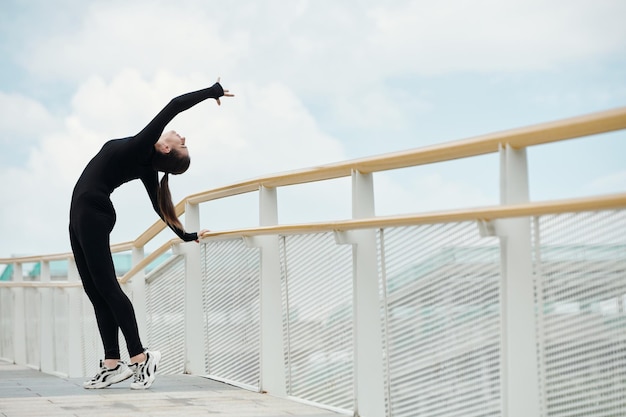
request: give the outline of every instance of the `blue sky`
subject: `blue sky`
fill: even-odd
[[[0,155],[0,180],[3,184],[0,217],[0,255],[68,252],[67,215],[72,187],[86,163],[107,139],[134,135],[175,95],[210,85],[218,78],[238,96],[218,107],[207,101],[177,117],[170,126],[185,135],[193,157],[191,171],[171,181],[175,201],[189,194],[266,174],[424,146],[613,108],[626,106],[626,3],[620,0],[552,0],[350,1],[177,1],[63,0],[58,2],[3,0],[0,15],[0,142],[5,150]],[[540,200],[626,191],[626,131],[533,148],[529,152],[531,199]],[[497,155],[375,175],[377,215],[498,203]],[[280,190],[280,222],[293,222],[350,217],[348,180]],[[140,184],[130,183],[113,193],[118,219],[112,242],[132,240],[156,219]],[[203,227],[214,229],[256,225],[256,196],[244,196],[204,208]]]

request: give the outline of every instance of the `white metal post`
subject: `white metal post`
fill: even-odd
[[[57,330],[54,321],[54,305],[53,303],[54,289],[49,287],[43,287],[39,289],[41,306],[40,313],[40,368],[42,372],[51,373],[58,370],[54,369],[55,346],[54,335]],[[41,261],[40,276],[41,283],[50,283],[51,281],[49,261]]]
[[[68,377],[80,377],[85,376],[85,371],[83,365],[83,361],[85,354],[83,350],[83,339],[85,336],[82,331],[82,327],[83,313],[82,309],[83,289],[82,286],[70,287],[66,289],[68,296],[68,312],[69,316],[68,329]],[[73,257],[68,259],[68,282],[72,283],[76,283],[80,281],[79,274]]]
[[[362,417],[379,417],[385,415],[384,381],[382,339],[377,258],[376,237],[375,230],[360,230],[350,233],[353,246],[354,272],[355,367],[356,400],[355,413]],[[352,210],[353,218],[359,218],[374,217],[375,213],[373,175],[352,171]]]
[[[147,318],[146,305],[145,282],[145,274],[143,269],[134,275],[130,283],[132,292],[133,301],[133,305],[139,332],[141,336],[142,340],[147,340]],[[144,247],[133,247],[131,252],[132,262],[132,266],[136,265],[144,259]]]
[[[15,363],[23,365],[26,364],[26,327],[25,312],[24,287],[13,287],[14,304],[13,337],[14,347],[13,345],[14,359]],[[22,264],[18,263],[14,263],[13,278],[13,282],[23,282],[23,273]]]
[[[266,391],[276,396],[287,396],[286,387],[282,317],[281,275],[280,270],[279,243],[278,236],[263,236],[259,238],[261,250],[260,314],[260,349],[260,391]],[[275,188],[268,188],[261,186],[259,192],[259,218],[260,226],[269,226],[278,224],[277,192]]]
[[[202,286],[200,255],[200,246],[194,242],[182,244],[181,251],[185,256],[185,371],[192,374],[202,374],[206,373],[204,332],[203,323]],[[185,213],[185,226],[188,231],[200,231],[199,205],[187,203]]]
[[[535,321],[530,222],[530,218],[512,218],[498,222],[498,234],[501,238],[502,256],[502,306],[503,320],[502,324],[503,366],[503,415],[507,417],[539,417],[539,400]],[[500,148],[501,176],[501,204],[515,204],[529,201],[528,171],[526,149],[514,149],[508,145]]]

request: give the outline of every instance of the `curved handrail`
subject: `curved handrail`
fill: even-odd
[[[186,203],[195,204],[256,191],[262,186],[271,188],[339,178],[350,176],[353,171],[368,173],[428,164],[498,152],[501,146],[508,145],[514,148],[521,148],[624,129],[626,129],[626,106],[605,111],[483,135],[463,140],[454,141],[402,151],[373,156],[259,177],[187,196],[176,205],[176,212],[179,216],[184,213]],[[160,219],[134,241],[135,246],[142,247],[166,227]]]
[[[144,258],[139,262],[135,265],[128,271],[119,280],[121,284],[128,282],[135,274],[142,270],[176,244],[183,242],[180,238],[173,238],[161,246]]]
[[[18,257],[4,258],[0,258],[0,264],[21,263],[32,263],[44,261],[52,261],[65,260],[73,258],[73,253],[69,252],[62,253],[43,255],[37,255]],[[134,241],[128,241],[130,242],[125,242],[111,245],[110,248],[112,253],[122,252],[130,250],[134,247]]]
[[[620,208],[626,208],[626,193],[620,193],[603,196],[517,204],[504,206],[490,206],[479,208],[454,210],[415,214],[385,216],[328,222],[286,225],[279,225],[239,229],[240,230],[208,232],[202,235],[202,239],[219,237],[223,238],[242,237],[249,237],[261,235],[278,234],[312,233],[334,231],[344,231],[369,228],[377,228],[466,221],[490,221],[505,218],[511,218],[596,210],[604,210]]]
[[[605,210],[626,208],[626,193],[601,196],[527,203],[503,206],[490,206],[478,208],[453,210],[438,212],[377,217],[328,222],[258,227],[226,231],[215,231],[204,234],[200,239],[249,237],[274,234],[315,233],[333,231],[344,231],[360,229],[389,227],[465,221],[490,221],[499,219],[596,210]],[[144,268],[174,245],[183,242],[179,238],[174,238],[165,243],[129,270],[119,281],[124,284],[135,274]],[[0,287],[66,287],[81,286],[80,282],[9,282],[0,282]]]
[[[197,204],[208,201],[256,191],[261,187],[279,187],[350,176],[353,171],[365,173],[377,172],[457,159],[497,152],[503,144],[516,148],[520,148],[613,131],[626,129],[626,106],[615,109],[519,128],[479,136],[463,140],[454,141],[403,151],[384,154],[264,176],[205,191],[187,196],[174,207],[178,216],[184,215],[186,203]],[[133,241],[117,244],[111,246],[113,253],[129,250],[135,247],[143,247],[166,227],[164,221],[158,220]],[[37,262],[43,260],[67,259],[73,257],[72,253],[15,258],[0,258],[0,264],[19,262]]]

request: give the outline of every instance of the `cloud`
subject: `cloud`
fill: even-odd
[[[72,100],[72,110],[59,130],[42,135],[38,145],[31,150],[27,163],[22,167],[0,167],[0,182],[8,185],[3,192],[9,197],[0,208],[0,230],[12,239],[3,239],[0,245],[1,256],[12,254],[69,250],[67,235],[67,219],[72,188],[84,166],[107,139],[135,135],[173,96],[202,87],[198,79],[179,77],[162,71],[152,79],[144,79],[136,71],[124,70],[109,83],[98,77],[92,77],[80,86]],[[192,155],[192,166],[186,174],[172,178],[171,185],[175,202],[190,194],[265,174],[320,164],[344,159],[342,147],[337,141],[320,130],[315,120],[292,91],[284,85],[276,84],[264,86],[242,84],[231,88],[238,96],[234,98],[223,98],[221,108],[212,100],[208,100],[179,115],[170,125],[185,135]],[[157,219],[141,183],[134,181],[119,188],[112,195],[118,219],[111,241],[118,242],[134,239]],[[28,220],[16,222],[17,218]]]
[[[555,68],[600,58],[623,51],[626,46],[626,29],[621,18],[626,12],[626,4],[617,0],[593,1],[589,0],[544,2],[540,0],[507,1],[503,2],[496,0],[425,2],[415,0],[395,4],[391,7],[379,6],[369,13],[376,24],[369,36],[369,41],[374,48],[380,51],[379,62],[384,62],[388,72],[418,73],[428,75],[455,72],[479,71],[478,72],[551,70]]]
[[[347,97],[340,96],[332,100],[331,107],[334,112],[334,120],[337,125],[368,129],[382,129],[388,132],[392,132],[396,130],[401,130],[410,126],[416,114],[426,112],[431,108],[431,103],[397,90],[388,91],[383,85],[365,91],[355,92]]]
[[[0,256],[14,252],[67,251],[66,221],[72,187],[85,164],[107,139],[132,135],[142,128],[170,98],[180,93],[210,85],[218,75],[238,96],[219,107],[208,101],[178,116],[170,126],[186,136],[193,157],[189,173],[170,179],[175,201],[189,194],[265,174],[318,165],[344,159],[344,148],[330,133],[341,129],[343,142],[359,143],[359,132],[398,129],[411,136],[415,129],[414,113],[432,110],[427,100],[402,91],[402,80],[428,87],[429,76],[456,73],[519,73],[576,67],[622,54],[626,48],[626,27],[622,22],[626,4],[618,0],[499,1],[494,0],[430,2],[408,1],[385,3],[368,0],[352,4],[320,1],[214,2],[183,0],[174,3],[162,1],[88,1],[72,7],[74,0],[64,0],[63,13],[41,14],[42,22],[23,19],[11,26],[11,41],[2,45],[13,60],[17,54],[21,80],[32,91],[43,85],[51,90],[35,97],[0,92],[2,144],[17,137],[25,162],[0,163],[0,181],[6,185],[0,215],[0,230],[12,239],[0,239]],[[457,206],[462,201],[478,205],[492,198],[464,183],[433,174],[412,183],[376,175],[380,214],[435,208]],[[155,220],[141,184],[131,182],[112,195],[118,211],[118,225],[111,240],[121,241],[133,238]],[[322,217],[345,212],[345,201],[333,206],[343,191],[293,192],[294,205],[285,209],[285,219],[302,219],[300,208],[318,209],[313,195],[329,198]],[[67,89],[70,103],[53,94],[57,83]],[[440,119],[463,121],[464,114],[446,115]],[[330,125],[322,125],[319,108],[324,110]]]
[[[201,71],[205,68],[212,68],[216,72],[225,71],[248,51],[246,36],[239,32],[228,35],[218,33],[220,16],[206,7],[187,7],[183,4],[144,2],[91,2],[84,15],[77,16],[77,23],[52,36],[42,35],[32,38],[20,55],[20,61],[33,74],[43,79],[81,81],[93,74],[98,74],[109,79],[115,76],[122,67],[138,68],[143,74],[152,75],[159,70]]]
[[[626,170],[623,170],[599,177],[594,178],[590,181],[582,185],[582,188],[585,192],[595,194],[623,193],[626,189]]]
[[[76,16],[76,25],[69,25],[52,37],[47,33],[34,37],[22,50],[20,60],[32,74],[50,79],[81,80],[95,73],[109,79],[123,67],[135,68],[150,76],[160,69],[177,73],[210,72],[267,81],[278,80],[307,93],[325,92],[319,88],[340,88],[345,93],[381,79],[407,74],[429,75],[455,72],[544,71],[622,53],[626,47],[626,30],[621,18],[626,12],[626,4],[618,0],[584,0],[564,1],[518,0],[503,2],[495,0],[428,2],[415,0],[389,3],[362,1],[356,6],[339,2],[244,2],[215,6],[205,1],[157,2],[91,1],[83,15]]]
[[[28,97],[18,94],[8,94],[0,91],[0,120],[0,144],[6,145],[13,144],[23,141],[33,143],[39,135],[41,131],[49,130],[58,124],[52,114],[40,103]]]
[[[203,84],[220,75],[227,81],[270,85],[277,82],[288,87],[305,103],[323,108],[332,124],[348,128],[377,128],[381,126],[410,129],[415,114],[429,109],[433,105],[423,98],[410,97],[402,91],[402,83],[425,79],[429,76],[456,73],[518,73],[563,70],[573,65],[585,65],[626,52],[626,27],[620,19],[626,12],[626,3],[616,0],[583,0],[565,1],[517,0],[502,2],[495,0],[428,2],[408,0],[390,3],[359,1],[357,7],[340,2],[280,1],[257,2],[245,1],[217,6],[212,2],[183,0],[175,3],[133,1],[89,1],[72,19],[76,24],[55,27],[56,33],[30,31],[28,40],[19,50],[20,62],[32,75],[50,82],[82,83],[88,78],[99,77],[102,82],[110,82],[124,69],[136,71],[138,76],[151,78],[163,71],[185,77],[204,77]],[[129,90],[127,97],[132,100],[135,90]]]
[[[481,187],[475,185],[473,175],[469,172],[466,179],[456,178],[450,178],[438,172],[432,172],[430,167],[426,166],[427,170],[420,175],[409,175],[402,179],[398,178],[398,173],[391,174],[386,172],[377,174],[375,180],[376,214],[381,216],[388,215],[403,214],[484,206],[498,204],[497,195],[485,184]]]

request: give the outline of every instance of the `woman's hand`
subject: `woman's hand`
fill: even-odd
[[[195,241],[198,242],[203,236],[203,235],[210,232],[211,231],[207,229],[203,229],[198,232],[197,231],[198,239]]]
[[[230,93],[229,90],[225,89],[224,90],[224,96],[227,97],[234,97],[234,94]],[[221,105],[220,98],[217,98],[216,101],[218,105]],[[220,77],[218,77],[217,82],[218,83],[220,83]]]

